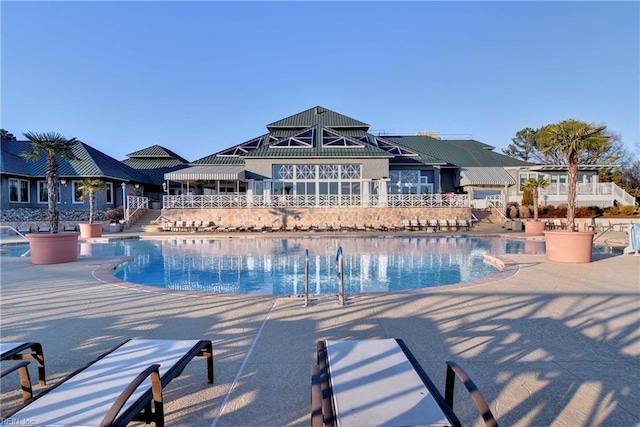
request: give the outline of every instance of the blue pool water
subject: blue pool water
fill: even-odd
[[[306,252],[309,251],[309,294],[336,294],[338,290],[336,255],[338,247],[343,247],[345,291],[350,294],[410,290],[477,280],[496,273],[496,268],[484,263],[484,254],[544,253],[544,243],[493,238],[443,237],[364,237],[197,239],[149,240],[128,239],[118,240],[107,243],[80,243],[80,255],[105,256],[133,256],[134,260],[124,264],[114,272],[116,277],[124,281],[170,289],[209,292],[251,294],[300,295],[304,293]],[[29,249],[26,244],[3,247],[17,257]]]

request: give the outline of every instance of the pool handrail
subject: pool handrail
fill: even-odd
[[[305,276],[304,287],[305,291],[304,296],[304,307],[307,307],[309,304],[309,251],[307,248],[305,251]]]
[[[345,305],[344,282],[344,276],[343,272],[344,270],[344,265],[343,256],[344,258],[343,250],[341,246],[339,246],[336,256],[337,273],[339,281],[338,297],[338,301],[339,305]]]

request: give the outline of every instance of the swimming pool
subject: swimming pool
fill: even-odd
[[[343,249],[345,292],[349,294],[398,291],[433,287],[481,279],[497,272],[496,268],[484,262],[484,254],[544,253],[544,243],[495,238],[441,237],[373,237],[360,237],[196,239],[147,240],[129,239],[117,240],[106,243],[80,243],[80,255],[107,256],[133,256],[134,260],[123,264],[114,271],[115,277],[128,282],[176,290],[225,293],[276,295],[304,295],[306,250],[309,252],[309,293],[315,295],[334,294],[338,293],[338,278],[336,268],[336,254],[339,246]],[[19,255],[19,250],[12,248],[14,255]],[[23,246],[22,251],[26,251],[29,246]]]

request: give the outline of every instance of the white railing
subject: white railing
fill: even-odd
[[[137,196],[128,196],[127,199],[127,207],[132,210],[144,209],[148,209],[148,206],[149,200],[147,197]]]
[[[470,207],[469,195],[430,194],[428,195],[370,195],[366,197],[359,195],[281,195],[269,197],[261,196],[231,195],[195,195],[163,196],[163,208],[197,209],[202,208],[247,208],[278,207],[401,207]]]
[[[629,194],[623,189],[613,182],[608,183],[579,183],[576,188],[577,196],[585,196],[592,195],[605,196],[609,195],[623,205],[635,205],[635,198]],[[564,183],[553,183],[549,188],[539,190],[541,196],[561,195],[566,196],[568,192],[568,186]]]
[[[132,217],[135,218],[138,211],[142,209],[148,209],[149,203],[149,197],[135,196],[128,195],[126,203],[127,201],[125,212],[125,216],[124,220],[129,222]]]

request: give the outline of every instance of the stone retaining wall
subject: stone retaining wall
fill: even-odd
[[[443,219],[454,220],[454,218],[471,220],[472,209],[468,207],[458,208],[422,208],[414,207],[374,208],[288,208],[275,207],[267,208],[191,209],[162,209],[162,215],[166,220],[179,221],[211,221],[218,225],[225,226],[262,225],[270,227],[274,225],[283,227],[292,226],[319,226],[323,224],[349,226],[362,225],[381,226],[402,225],[402,220],[421,219]]]

